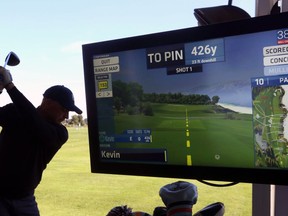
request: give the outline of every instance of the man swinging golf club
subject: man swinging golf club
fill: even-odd
[[[83,112],[75,105],[72,92],[67,88],[61,85],[53,86],[47,89],[43,95],[44,97],[40,106],[36,108],[29,101],[17,88],[12,81],[12,77],[9,71],[0,66],[0,90],[5,89],[13,102],[0,108],[0,125],[2,129],[0,136],[0,216],[40,216],[34,194],[35,189],[41,181],[42,174],[46,167],[53,157],[61,147],[68,139],[68,134],[67,130],[61,123],[68,115],[69,111],[73,111],[79,114]]]

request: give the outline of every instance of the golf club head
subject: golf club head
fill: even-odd
[[[6,57],[5,60],[4,67],[5,69],[6,65],[13,66],[15,66],[19,64],[20,63],[20,59],[19,58],[15,53],[11,51]]]

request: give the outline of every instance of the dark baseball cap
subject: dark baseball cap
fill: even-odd
[[[75,105],[74,101],[74,97],[72,91],[66,87],[65,87],[62,85],[56,85],[49,88],[44,92],[43,96],[46,98],[48,98],[56,101],[62,106],[66,109],[70,111],[74,111],[78,114],[82,114],[82,111]]]

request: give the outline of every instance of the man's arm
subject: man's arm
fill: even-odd
[[[10,72],[5,69],[3,71],[3,67],[0,67],[0,79],[1,77],[1,73],[4,79],[0,80],[0,86],[2,85],[7,91],[18,113],[25,123],[27,127],[31,128],[41,144],[46,145],[52,148],[59,147],[67,141],[68,137],[68,133],[65,127],[61,125],[57,125],[49,123],[43,118],[39,114],[34,106],[17,88],[12,81],[12,77],[10,80],[9,78],[5,80],[5,77],[10,77],[4,73]]]

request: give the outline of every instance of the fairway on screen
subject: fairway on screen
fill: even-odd
[[[189,167],[225,168],[229,171],[238,168],[250,170],[288,170],[288,119],[287,115],[288,103],[288,24],[287,27],[255,32],[194,40],[164,44],[151,45],[144,47],[115,50],[108,52],[98,51],[97,46],[91,51],[90,66],[93,71],[92,83],[93,88],[89,88],[89,95],[93,94],[93,117],[91,133],[97,148],[93,147],[97,153],[97,161],[102,164],[127,164],[136,164],[141,168],[155,165],[159,168],[171,165],[174,169],[178,167],[186,167],[184,172],[189,172]],[[265,173],[261,173],[260,182],[265,182]],[[252,177],[245,177],[243,181],[253,182]],[[225,175],[219,178],[225,180]]]

